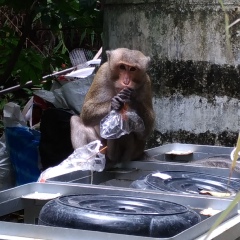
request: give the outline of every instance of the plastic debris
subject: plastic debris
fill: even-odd
[[[75,150],[68,158],[58,165],[54,167],[51,167],[42,172],[38,180],[38,182],[45,182],[46,180],[47,179],[79,170],[85,171],[86,170],[101,172],[105,167],[105,155],[100,153],[100,148],[102,145],[100,141],[96,140],[82,147]]]
[[[145,128],[143,120],[138,116],[136,112],[130,109],[131,110],[123,111],[125,112],[121,111],[112,110],[106,117],[101,120],[100,125],[100,134],[102,138],[107,139],[116,139],[121,137],[122,136],[131,132],[139,132],[144,131]]]

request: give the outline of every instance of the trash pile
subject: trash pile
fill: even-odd
[[[32,93],[34,94],[21,112],[20,106],[13,102],[7,103],[4,107],[3,117],[4,129],[4,133],[0,141],[0,191],[15,186],[37,181],[48,176],[56,175],[54,168],[57,167],[57,173],[63,174],[65,171],[69,172],[80,169],[85,170],[103,171],[105,164],[105,159],[99,154],[100,142],[94,142],[82,149],[73,150],[70,138],[70,119],[72,115],[80,113],[85,96],[92,82],[95,69],[100,65],[101,59],[99,59],[102,49],[93,57],[86,55],[86,52],[81,49],[76,49],[69,54],[73,67],[49,75],[42,78],[53,77],[51,90],[37,90]]]

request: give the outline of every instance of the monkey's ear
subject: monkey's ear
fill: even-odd
[[[148,55],[146,58],[145,56],[143,63],[144,61],[145,68],[147,69],[150,63],[151,59]]]

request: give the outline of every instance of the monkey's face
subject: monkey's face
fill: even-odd
[[[114,79],[115,79],[115,88],[119,91],[123,89],[124,88],[138,89],[140,87],[145,83],[146,79],[146,78],[142,76],[146,73],[144,71],[140,69],[138,65],[126,63],[127,62],[120,61],[115,67],[115,73],[117,73]]]
[[[117,89],[117,92],[124,88],[128,88],[137,89],[145,84],[146,78],[146,69],[151,58],[145,56],[139,51],[135,50],[131,50],[124,48],[120,48],[112,51],[107,51],[108,61],[110,72],[111,79],[114,83],[115,89]]]
[[[130,88],[135,89],[139,87],[139,85],[142,85],[143,83],[143,79],[139,78],[138,79],[138,75],[140,77],[141,70],[137,67],[139,66],[129,64],[121,61],[121,62],[118,63],[116,67],[116,71],[118,74],[117,80],[115,83],[115,87],[119,89],[128,88]],[[138,81],[141,79],[142,81]]]

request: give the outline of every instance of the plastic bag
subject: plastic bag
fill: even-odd
[[[20,106],[14,103],[10,102],[4,106],[4,116],[3,120],[5,129],[6,144],[7,148],[14,171],[16,183],[16,185],[20,185],[36,181],[40,173],[39,164],[39,158],[38,149],[40,137],[40,132],[27,127],[27,123],[24,116],[20,110]]]
[[[102,172],[105,166],[105,155],[99,153],[100,149],[101,143],[98,139],[82,147],[75,150],[68,158],[58,165],[54,167],[49,168],[42,172],[38,180],[40,182],[45,182],[46,179],[52,178],[61,175],[79,170],[88,170]]]
[[[136,112],[130,109],[126,110],[124,109],[120,111],[113,110],[104,118],[101,120],[100,125],[100,134],[102,138],[107,139],[116,139],[121,137],[122,136],[131,132],[139,132],[144,131],[145,128],[143,120],[138,116]]]
[[[15,171],[16,185],[20,185],[36,181],[40,173],[39,165],[39,158],[38,149],[40,137],[40,132],[26,127],[6,127],[5,130],[7,146],[9,153],[11,162]]]
[[[10,161],[8,152],[6,148],[5,134],[4,136],[4,133],[0,139],[0,191],[13,187],[14,187],[14,176],[12,166]]]
[[[79,114],[82,108],[86,93],[87,93],[92,83],[93,77],[94,76],[90,76],[83,79],[69,82],[66,83],[57,87],[55,85],[51,91],[43,90],[38,90],[34,91],[34,95],[35,95],[45,100],[50,103],[51,103],[57,108],[71,109],[72,110],[77,114]],[[54,84],[57,85],[57,83]]]

